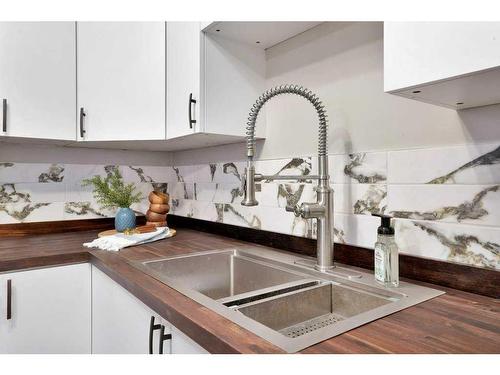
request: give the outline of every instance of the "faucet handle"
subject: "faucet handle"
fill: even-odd
[[[296,204],[294,205],[287,205],[285,209],[288,212],[293,212],[296,217],[300,217],[302,214],[302,210],[300,205]]]

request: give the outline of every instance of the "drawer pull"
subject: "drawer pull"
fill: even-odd
[[[159,329],[163,326],[159,324],[155,324],[155,317],[153,316],[152,315],[150,321],[149,340],[149,354],[153,354],[153,335],[154,331]]]
[[[159,354],[163,354],[163,345],[165,340],[171,340],[172,336],[171,334],[165,334],[165,326],[163,325],[161,325],[160,335],[159,348]]]
[[[197,100],[193,99],[193,95],[191,92],[189,96],[188,108],[189,126],[191,130],[193,128],[193,124],[196,124],[196,120],[191,117],[193,117],[192,114],[193,104],[196,104]]]
[[[2,128],[3,132],[7,132],[7,99],[2,99]]]
[[[84,118],[86,115],[85,111],[83,107],[81,107],[80,110],[79,124],[80,132],[80,138],[84,138],[86,132],[84,128]]]
[[[12,281],[13,280],[9,279],[7,281],[7,310],[6,319],[9,320],[12,318]]]

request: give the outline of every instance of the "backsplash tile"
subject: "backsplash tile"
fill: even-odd
[[[81,183],[82,180],[98,175],[104,177],[109,173],[115,168],[119,168],[120,171],[123,175],[123,168],[117,166],[111,165],[94,165],[82,164],[84,165],[76,164],[66,164],[65,167],[65,176],[63,182],[70,183]]]
[[[386,212],[387,202],[387,186],[382,184],[333,184],[332,187],[334,191],[334,211],[339,213],[356,214],[361,214],[370,215],[374,213],[382,214]]]
[[[27,222],[69,220],[108,217],[114,216],[115,210],[102,210],[96,202],[92,193],[92,187],[82,185],[83,180],[96,175],[105,176],[117,168],[121,171],[126,182],[134,182],[144,198],[142,202],[131,207],[139,213],[145,213],[148,207],[147,196],[152,189],[167,191],[169,182],[175,174],[172,167],[144,167],[105,165],[22,163],[0,162],[0,224]]]
[[[377,237],[377,229],[380,224],[380,220],[376,217],[364,215],[334,214],[335,241],[346,244],[368,248],[373,248]]]
[[[288,159],[266,160],[255,161],[255,167],[257,172],[263,175],[301,175],[305,176],[315,174],[317,167],[313,166],[313,157],[298,157],[296,158]],[[301,182],[309,183],[313,182],[306,177]],[[269,183],[272,181],[265,180],[261,183]],[[243,169],[244,170],[245,165],[242,161]]]
[[[0,162],[0,183],[44,183],[49,182],[58,183],[63,182],[66,174],[64,165],[60,164],[32,163],[21,163]]]
[[[452,147],[381,152],[371,152],[329,156],[332,187],[334,191],[334,241],[373,249],[379,220],[371,213],[383,213],[395,216],[396,239],[402,253],[496,269],[500,269],[500,146],[495,144],[477,144]],[[304,175],[301,182],[273,181],[265,180],[257,184],[256,197],[260,204],[255,207],[240,206],[243,194],[241,181],[246,164],[242,160],[179,166],[156,166],[49,164],[0,162],[0,223],[8,223],[112,217],[114,210],[102,210],[93,199],[91,187],[81,187],[82,180],[97,174],[104,176],[118,167],[127,182],[134,182],[145,198],[132,207],[137,213],[145,213],[148,207],[147,195],[153,188],[170,193],[171,214],[306,237],[316,238],[315,221],[298,218],[284,210],[286,206],[316,200],[315,182],[306,177],[317,173],[317,161],[315,156],[256,161],[256,172],[266,175]]]
[[[5,203],[29,203],[58,202],[65,202],[66,194],[65,184],[28,183],[2,183],[0,186],[0,204]]]
[[[425,149],[388,152],[389,184],[397,183],[410,184],[414,183],[421,184],[500,184],[500,144],[481,144],[432,149]]]
[[[310,202],[316,199],[316,193],[314,189],[314,185],[310,183],[269,183],[267,184],[261,184],[261,191],[256,196],[261,204],[273,207],[279,207],[284,208],[305,202]]]
[[[63,220],[63,210],[64,202],[29,203],[23,202],[19,203],[0,204],[0,223],[7,224],[30,221],[34,222],[53,221]]]
[[[431,258],[496,269],[500,269],[500,228],[494,227],[479,226],[407,220],[396,220],[396,240],[401,252]]]
[[[104,210],[98,206],[95,202],[91,201],[70,201],[65,203],[64,208],[64,219],[67,220],[85,219],[98,218],[109,217],[114,214],[114,210]]]
[[[330,155],[329,160],[329,171],[332,183],[338,184],[345,183],[366,183],[370,184],[381,183],[386,183],[387,177],[387,153],[383,152],[374,152],[370,153],[355,153],[343,155]]]
[[[500,185],[474,185],[426,184],[424,185],[389,185],[390,204],[387,211],[390,215],[401,218],[471,224],[500,226]]]

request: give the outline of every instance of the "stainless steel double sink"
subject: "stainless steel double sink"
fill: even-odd
[[[403,282],[397,288],[386,288],[376,283],[372,273],[338,267],[328,273],[319,272],[304,265],[308,263],[303,257],[259,247],[249,247],[244,249],[231,249],[198,253],[142,262],[130,261],[132,265],[183,294],[290,353],[295,352],[369,322],[437,296],[444,292]]]

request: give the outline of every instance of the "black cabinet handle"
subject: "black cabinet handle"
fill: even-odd
[[[84,118],[86,115],[86,114],[83,107],[81,107],[80,110],[79,123],[80,133],[80,137],[83,139],[86,131],[84,129]]]
[[[12,318],[12,281],[13,280],[9,279],[7,281],[7,314],[6,319],[9,320]]]
[[[149,354],[153,354],[153,332],[159,329],[163,326],[159,324],[155,324],[155,317],[153,316],[152,315],[150,321],[149,340]]]
[[[160,335],[159,348],[159,354],[163,354],[163,345],[165,340],[171,340],[172,336],[171,334],[165,334],[165,326],[163,325],[161,325]]]
[[[7,99],[2,99],[2,106],[3,110],[2,115],[2,126],[3,132],[7,132]]]
[[[192,104],[196,104],[197,101],[191,97],[193,97],[193,95],[191,92],[189,96],[188,108],[189,126],[191,130],[193,128],[193,124],[196,124],[196,120],[193,120],[192,117]]]

